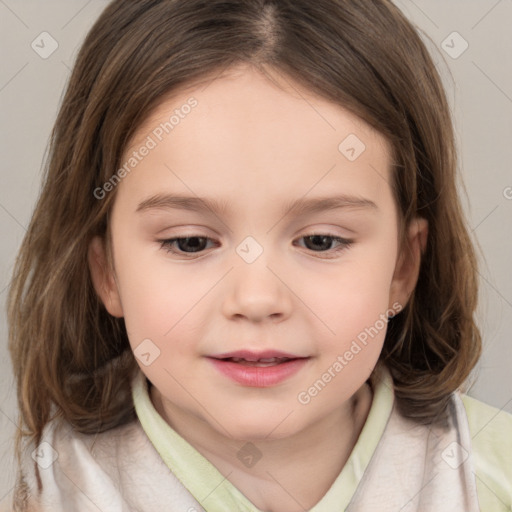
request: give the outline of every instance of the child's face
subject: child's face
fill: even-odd
[[[206,89],[199,87],[163,103],[137,132],[121,163],[137,157],[117,188],[111,221],[116,283],[103,274],[96,263],[102,258],[98,244],[91,266],[97,289],[111,315],[124,316],[130,343],[140,366],[172,413],[204,421],[220,433],[242,439],[285,436],[298,432],[339,410],[364,383],[378,360],[386,333],[385,317],[403,307],[416,282],[417,264],[398,264],[398,218],[392,193],[389,148],[384,138],[341,107],[313,96],[288,79],[285,92],[248,67],[213,81]],[[277,351],[305,359],[298,363],[256,369],[237,363],[215,362],[211,357],[241,350],[254,352]],[[302,213],[288,212],[291,202],[344,195],[367,203]],[[211,199],[226,206],[222,211],[171,207],[167,195]],[[194,237],[171,246],[177,255],[161,245],[165,239]],[[332,238],[301,238],[312,234],[333,236],[352,241],[348,247]],[[172,132],[162,128],[176,109]],[[187,99],[194,97],[198,105],[188,108]]]

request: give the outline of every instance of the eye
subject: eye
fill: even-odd
[[[160,241],[162,247],[168,252],[181,255],[192,254],[204,251],[208,241],[214,241],[208,237],[196,236],[186,237],[174,238]],[[179,247],[177,251],[175,247]]]
[[[353,240],[344,239],[335,235],[326,233],[325,234],[315,233],[301,236],[298,240],[304,239],[306,248],[316,252],[331,254],[335,255],[326,257],[333,257],[338,253],[349,248],[352,244]],[[340,244],[332,249],[333,242],[334,243]],[[319,248],[319,251],[315,250]]]
[[[349,248],[354,241],[345,239],[332,234],[328,234],[312,233],[301,237],[297,240],[305,239],[305,247],[313,252],[332,254],[336,255],[338,253]],[[173,238],[159,241],[163,249],[170,253],[187,257],[191,255],[203,252],[207,249],[208,242],[217,243],[212,239],[207,237],[197,236],[190,236],[186,237]],[[333,248],[333,244],[339,244]]]

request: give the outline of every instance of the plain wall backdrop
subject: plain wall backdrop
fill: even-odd
[[[472,386],[467,394],[512,414],[512,271],[512,78],[512,1],[505,0],[394,0],[406,15],[418,28],[442,74],[453,113],[460,158],[459,163],[467,192],[463,200],[473,235],[481,247],[479,324],[482,330],[484,347],[483,355],[471,378]],[[64,89],[78,49],[88,30],[107,4],[106,0],[0,0],[1,55],[0,84],[1,126],[0,221],[1,238],[0,259],[0,431],[0,507],[9,499],[14,483],[12,440],[16,427],[17,413],[11,364],[7,349],[7,330],[5,308],[7,288],[16,254],[28,225],[39,190],[46,147]]]

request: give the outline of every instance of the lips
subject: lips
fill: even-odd
[[[245,386],[258,387],[267,387],[275,385],[285,380],[293,375],[301,369],[310,358],[294,354],[271,350],[260,352],[256,352],[245,350],[238,351],[214,355],[209,357],[215,368],[223,374],[236,382]]]

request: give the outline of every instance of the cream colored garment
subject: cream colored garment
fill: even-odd
[[[463,403],[458,393],[453,393],[451,397],[445,429],[420,426],[398,414],[394,407],[383,436],[346,512],[390,511],[399,512],[479,512],[476,484],[471,454],[471,440],[468,423]]]
[[[52,425],[46,432],[45,440],[50,445],[39,444],[43,456],[39,458],[41,480],[43,487],[42,495],[38,495],[34,468],[36,464],[28,452],[24,460],[25,464],[23,471],[29,495],[25,498],[26,508],[15,508],[15,512],[189,512],[204,511],[167,467],[160,457],[137,421],[95,436],[90,436],[74,433],[62,423]],[[52,446],[59,458],[45,469],[53,457]]]
[[[249,510],[241,504],[239,508],[217,502],[204,508],[199,504],[206,496],[193,497],[166,465],[146,434],[139,421],[93,436],[78,434],[61,421],[48,425],[36,456],[39,464],[43,492],[39,496],[30,446],[24,459],[25,491],[25,508],[21,507],[15,511],[46,512],[238,512]],[[394,406],[381,439],[366,470],[359,476],[361,480],[348,506],[340,503],[338,511],[355,512],[474,512],[479,511],[472,463],[468,422],[460,396],[456,393],[451,396],[448,429],[444,430],[420,426],[400,416]]]

